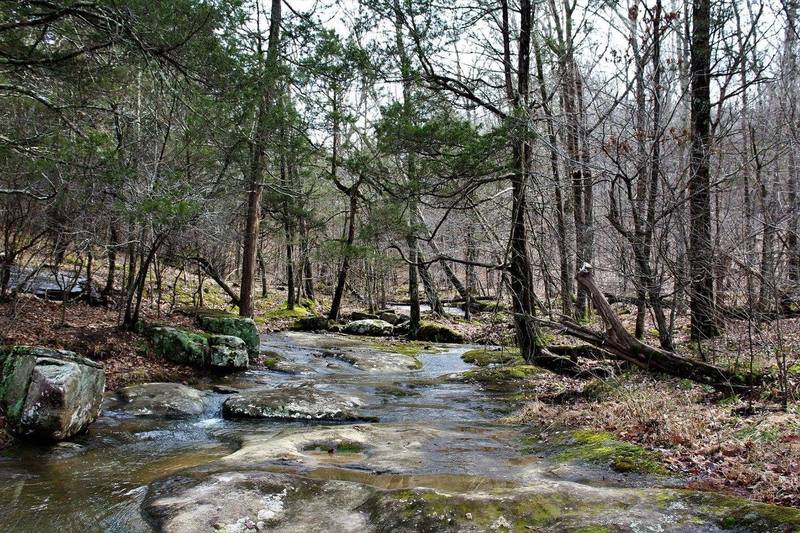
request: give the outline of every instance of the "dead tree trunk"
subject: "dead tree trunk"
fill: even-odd
[[[591,266],[585,263],[576,276],[579,285],[584,288],[591,299],[593,305],[608,327],[605,332],[599,333],[571,321],[564,321],[557,323],[541,320],[537,320],[543,324],[563,329],[568,334],[597,346],[617,357],[649,371],[661,372],[674,376],[710,385],[721,390],[746,390],[761,383],[761,376],[756,374],[742,375],[702,362],[686,358],[676,353],[647,345],[637,339],[627,331],[594,281]]]

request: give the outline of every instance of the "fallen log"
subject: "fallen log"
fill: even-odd
[[[638,340],[626,330],[606,299],[593,280],[591,265],[585,263],[576,276],[578,282],[589,294],[594,307],[609,327],[602,334],[566,318],[558,322],[535,318],[539,324],[560,330],[564,333],[589,343],[619,358],[646,370],[659,372],[709,385],[723,391],[743,391],[759,385],[763,382],[763,376],[756,374],[738,374],[710,364],[690,359],[676,353],[650,346]]]

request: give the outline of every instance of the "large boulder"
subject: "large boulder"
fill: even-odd
[[[349,323],[345,326],[344,331],[345,333],[357,335],[382,336],[387,336],[392,335],[394,329],[392,325],[385,321],[377,319],[366,319],[362,320],[357,320]]]
[[[244,341],[247,347],[248,352],[252,355],[257,354],[259,350],[260,340],[260,336],[256,324],[252,319],[238,316],[224,312],[198,311],[196,317],[198,325],[204,330],[214,334],[234,336],[238,337]]]
[[[116,393],[116,403],[111,406],[112,410],[121,412],[128,415],[140,417],[169,418],[184,418],[197,416],[203,413],[207,407],[208,393],[177,383],[146,383],[125,387]]]
[[[212,369],[219,370],[237,370],[248,368],[249,359],[247,347],[244,341],[239,337],[227,335],[213,335],[208,338],[209,347],[208,364]]]
[[[98,416],[105,386],[105,377],[102,365],[68,351],[34,347],[16,346],[0,349],[0,402],[11,430],[19,436],[53,440],[67,439],[83,431]]]
[[[209,347],[208,336],[172,327],[160,326],[150,328],[149,333],[152,344],[157,354],[171,361],[198,367],[206,366]]]
[[[286,386],[269,389],[249,390],[227,399],[223,405],[223,417],[231,419],[251,418],[280,420],[362,421],[372,419],[363,416],[356,410],[360,402],[356,399],[317,389],[310,385],[305,384],[297,386]]]

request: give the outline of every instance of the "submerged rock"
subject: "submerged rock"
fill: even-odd
[[[419,468],[424,462],[429,448],[452,438],[456,439],[462,435],[446,430],[426,426],[371,424],[357,424],[338,426],[317,426],[283,431],[278,435],[253,436],[245,439],[240,449],[220,461],[228,468],[250,468],[255,465],[278,460],[289,461],[307,468],[320,467],[342,463],[336,454],[318,453],[317,449],[327,448],[358,450],[359,470],[364,473],[373,472],[407,472]],[[354,458],[347,456],[348,463]]]
[[[217,474],[204,478],[183,477],[170,479],[151,486],[144,504],[144,513],[157,525],[159,530],[168,533],[210,531],[240,532],[265,530],[283,532],[314,531],[363,533],[369,531],[367,515],[358,508],[369,498],[372,490],[366,486],[334,481],[321,481],[285,474],[245,471],[236,471]]]
[[[228,418],[255,418],[281,420],[305,420],[348,421],[367,420],[356,410],[360,403],[357,399],[343,396],[314,388],[313,386],[304,384],[299,386],[286,386],[269,389],[258,389],[245,391],[238,395],[227,399],[223,405],[223,417]]]
[[[147,383],[125,387],[117,392],[118,405],[113,406],[113,410],[137,417],[172,418],[185,418],[198,416],[204,412],[207,407],[208,396],[205,392],[177,383]]]
[[[354,321],[347,324],[344,329],[345,333],[356,335],[383,336],[387,336],[392,335],[394,328],[390,323],[377,319],[364,319]]]
[[[17,346],[0,350],[0,400],[9,426],[18,436],[55,440],[63,440],[83,431],[98,415],[105,385],[105,376],[101,365],[69,351],[33,347]]]
[[[209,352],[208,365],[214,369],[223,370],[234,370],[245,369],[248,367],[249,359],[247,347],[244,341],[239,337],[227,335],[213,335],[208,338],[209,348]]]

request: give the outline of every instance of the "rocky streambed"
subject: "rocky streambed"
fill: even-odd
[[[542,442],[533,428],[502,425],[496,421],[514,408],[519,396],[514,386],[495,387],[474,379],[474,367],[460,358],[469,347],[437,344],[391,344],[374,339],[300,333],[266,335],[260,342],[273,370],[250,370],[215,379],[194,388],[171,384],[147,384],[108,395],[99,418],[84,435],[54,446],[19,446],[0,454],[0,531],[321,531],[328,532],[415,531],[788,531],[800,528],[800,511],[757,504],[729,496],[685,490],[683,478],[667,475],[647,452],[615,442],[611,436],[563,429],[559,438]],[[519,379],[518,372],[493,372],[502,379]]]

